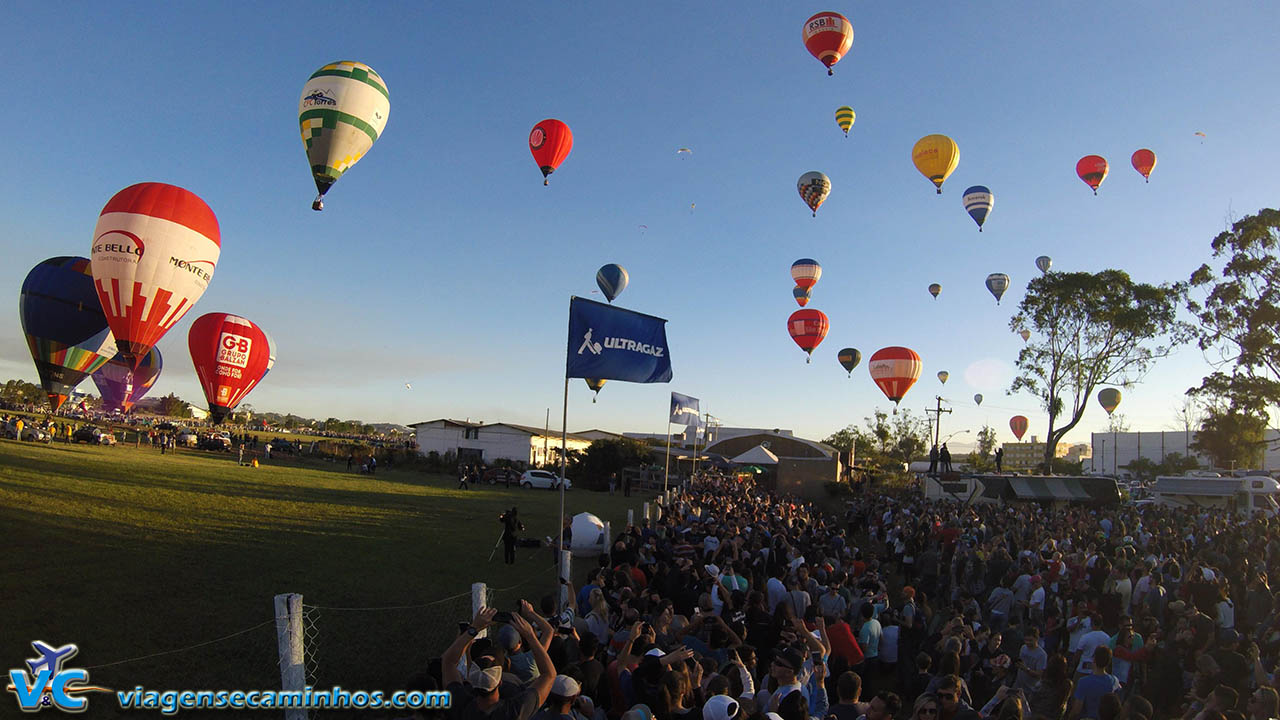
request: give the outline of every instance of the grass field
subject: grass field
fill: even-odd
[[[407,470],[381,471],[374,477],[345,473],[345,465],[284,459],[255,469],[237,466],[234,456],[187,451],[163,455],[151,448],[22,443],[0,440],[0,526],[7,541],[0,562],[0,668],[21,667],[33,640],[81,646],[71,666],[90,668],[93,683],[119,689],[276,688],[279,682],[272,596],[284,592],[302,593],[308,608],[308,632],[316,686],[397,690],[408,674],[442,652],[470,611],[469,587],[476,580],[507,591],[498,594],[503,607],[520,595],[534,602],[555,588],[552,553],[544,549],[521,549],[514,570],[502,564],[501,550],[487,563],[500,531],[496,515],[516,503],[532,537],[557,534],[558,493],[484,486],[470,491],[457,490],[454,479]],[[630,506],[639,518],[643,498],[579,491],[567,493],[566,514],[589,510],[620,529]],[[91,704],[89,716],[112,717],[105,700]],[[114,665],[121,661],[213,641],[201,647]]]

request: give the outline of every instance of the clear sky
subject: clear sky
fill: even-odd
[[[1209,256],[1208,242],[1230,219],[1279,203],[1276,4],[1153,2],[1087,3],[617,3],[20,3],[7,8],[0,38],[12,62],[5,83],[10,133],[0,178],[0,284],[15,302],[27,269],[48,256],[87,255],[95,219],[110,195],[137,181],[164,181],[187,187],[210,203],[221,223],[224,249],[210,288],[186,319],[160,342],[166,367],[153,392],[201,398],[185,342],[189,323],[204,312],[235,312],[264,326],[280,346],[275,369],[247,400],[259,409],[406,423],[448,416],[542,424],[547,407],[559,425],[569,295],[592,297],[595,269],[610,261],[624,265],[632,281],[617,303],[666,318],[675,374],[671,385],[608,384],[594,404],[581,380],[570,385],[569,427],[662,432],[670,389],[694,396],[727,425],[789,428],[816,439],[889,404],[868,377],[865,358],[884,345],[907,345],[922,354],[926,371],[902,404],[919,412],[939,393],[955,402],[942,432],[992,425],[1009,441],[1008,416],[1023,412],[1043,437],[1045,416],[1030,396],[1005,396],[1021,340],[1006,327],[1042,253],[1063,270],[1125,269],[1142,282],[1181,280]],[[370,153],[336,185],[322,214],[309,210],[314,191],[295,120],[300,89],[314,69],[341,58],[366,62],[385,78],[392,98],[388,127]],[[1198,350],[1184,348],[1125,394],[1121,409],[1134,429],[1173,429],[1173,409],[1208,368]],[[794,304],[788,266],[799,257],[816,257],[825,269],[809,306],[827,312],[833,328],[809,366],[784,329]],[[856,33],[852,49],[831,78],[803,47],[800,27],[811,13],[831,9],[850,16]],[[530,127],[548,116],[566,121],[576,136],[572,153],[545,188],[526,146]],[[959,143],[960,163],[939,197],[910,164],[911,145],[926,133],[947,133]],[[36,379],[14,309],[0,325],[0,376]],[[795,191],[796,178],[811,169],[831,176],[833,193],[814,219]],[[964,188],[975,183],[991,187],[996,205],[981,235],[960,204]],[[1112,171],[1096,198],[1074,174],[1075,161],[1086,153],[1106,156]],[[1131,152],[1151,147],[1160,159],[1149,185],[1129,166]],[[1008,272],[1014,284],[998,307],[982,283],[989,272]],[[834,355],[844,345],[862,349],[865,361],[848,380]],[[1106,414],[1094,403],[1070,440],[1106,426]],[[848,103],[858,114],[848,140],[835,125],[834,109]],[[925,290],[931,281],[944,285],[937,302]]]

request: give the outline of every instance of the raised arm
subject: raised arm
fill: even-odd
[[[520,604],[521,616],[537,627],[537,632],[539,636],[538,643],[541,644],[544,650],[548,649],[554,636],[555,631],[549,622],[533,609],[532,605],[527,601],[521,599]]]
[[[532,626],[520,616],[512,616],[511,624],[521,636],[527,646],[533,654],[539,674],[534,680],[530,687],[537,695],[537,706],[541,707],[546,701],[557,673],[556,669],[547,652],[535,635]]]
[[[458,672],[458,665],[459,661],[476,637],[466,631],[458,635],[450,646],[442,655],[442,680],[447,687],[450,683],[462,682],[463,679]],[[481,608],[473,618],[470,627],[478,631],[484,630],[491,622],[497,611],[495,608]]]

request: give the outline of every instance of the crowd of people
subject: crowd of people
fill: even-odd
[[[1270,517],[1238,518],[1212,510],[972,505],[872,494],[853,500],[842,517],[824,516],[810,504],[766,493],[751,483],[724,478],[702,478],[683,489],[658,518],[622,531],[580,589],[569,588],[567,608],[550,595],[536,608],[483,609],[444,652],[438,676],[420,675],[415,682],[453,691],[452,720],[660,720],[1030,720],[1136,720],[1179,717],[1189,720],[1262,720],[1279,717],[1280,612],[1268,583],[1280,563],[1280,523]]]

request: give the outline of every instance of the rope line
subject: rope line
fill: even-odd
[[[186,647],[102,664],[84,667],[85,670],[104,668],[128,663],[187,651],[225,641],[275,623],[275,618],[214,640],[210,640]]]

